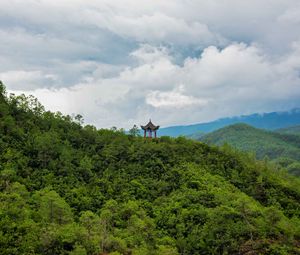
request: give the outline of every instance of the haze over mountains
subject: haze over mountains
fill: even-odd
[[[289,111],[278,112],[274,112],[259,114],[257,113],[249,115],[226,118],[219,119],[211,122],[195,124],[191,125],[175,126],[166,127],[159,130],[159,135],[162,136],[167,135],[171,136],[176,137],[181,135],[188,136],[195,134],[203,134],[211,132],[223,127],[234,124],[239,123],[244,123],[250,125],[254,127],[269,130],[273,130],[293,126],[300,124],[300,108],[296,108]]]

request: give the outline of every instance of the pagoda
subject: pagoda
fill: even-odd
[[[145,139],[147,135],[146,135],[148,131],[148,137],[151,138],[152,138],[152,134],[154,131],[154,138],[158,137],[157,136],[157,131],[159,128],[159,126],[155,126],[151,121],[151,119],[150,119],[148,124],[144,126],[141,125],[141,127],[144,131],[144,137]]]

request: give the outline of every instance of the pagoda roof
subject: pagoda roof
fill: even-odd
[[[141,124],[141,128],[144,130],[158,130],[160,126],[155,126],[151,121],[151,119],[150,119],[147,125],[143,126]]]

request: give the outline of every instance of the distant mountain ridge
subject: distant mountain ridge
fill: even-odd
[[[285,128],[291,126],[300,125],[300,108],[296,108],[289,111],[264,113],[262,114],[257,113],[249,115],[245,115],[227,118],[223,118],[210,122],[190,125],[172,126],[159,129],[159,136],[166,136],[164,135],[175,137],[182,135],[185,136],[189,136],[195,133],[201,133],[203,134],[211,132],[229,125],[240,123],[244,123],[260,129],[273,130]]]

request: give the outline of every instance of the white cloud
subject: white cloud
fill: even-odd
[[[278,21],[281,23],[288,24],[294,24],[299,25],[300,21],[300,3],[297,3],[295,7],[294,5],[293,8],[288,8],[283,14],[278,17]]]
[[[183,45],[196,45],[199,47],[200,45],[217,44],[223,39],[218,35],[211,32],[206,24],[203,24],[197,21],[187,23],[183,18],[175,18],[159,12],[156,12],[150,15],[143,14],[140,16],[123,16],[119,15],[109,16],[102,12],[93,11],[89,11],[85,14],[90,18],[93,16],[92,23],[100,27],[108,30],[125,38],[132,38],[138,42],[159,43],[167,43]]]
[[[70,113],[82,113],[87,121],[101,127],[119,126],[130,127],[134,123],[141,123],[153,115],[161,125],[179,124],[205,121],[224,116],[274,110],[282,110],[298,106],[300,101],[299,81],[300,67],[300,37],[299,20],[300,6],[297,0],[265,0],[242,1],[236,0],[220,1],[193,0],[187,1],[109,0],[95,1],[76,0],[0,1],[0,77],[7,85],[10,91],[26,91],[35,95],[50,109]]]
[[[206,48],[198,58],[187,58],[182,66],[178,65],[171,61],[165,48],[148,49],[150,46],[142,45],[135,57],[139,56],[143,61],[136,66],[122,71],[116,76],[106,78],[101,76],[72,87],[68,89],[48,90],[37,90],[32,92],[49,108],[57,110],[63,109],[68,114],[79,112],[84,115],[89,123],[107,127],[118,126],[130,127],[132,123],[143,123],[144,119],[154,116],[156,121],[162,125],[198,122],[211,120],[219,117],[240,114],[273,110],[280,110],[284,107],[295,107],[300,97],[299,76],[296,72],[293,57],[298,49],[295,45],[293,53],[289,54],[273,63],[257,46],[248,46],[244,44],[233,44],[223,49],[212,47]],[[143,56],[146,47],[146,56]]]
[[[188,96],[183,94],[184,92],[184,87],[185,86],[181,85],[179,87],[175,88],[171,91],[162,92],[160,91],[154,91],[148,92],[150,93],[146,95],[146,103],[154,107],[159,108],[170,107],[175,109],[184,107],[189,106],[202,106],[206,104],[207,104],[207,100],[193,97],[194,96]]]
[[[55,83],[57,79],[56,75],[50,74],[45,74],[40,71],[31,71],[17,70],[19,71],[13,70],[15,71],[9,71],[0,73],[0,80],[2,80],[9,84],[10,84],[10,89],[13,90],[31,90],[36,89],[42,87],[49,87],[54,83]]]
[[[130,54],[131,56],[135,58],[141,63],[153,63],[166,60],[169,61],[173,60],[172,59],[169,52],[167,48],[163,47],[155,47],[148,44],[141,44],[139,48],[131,53]]]

